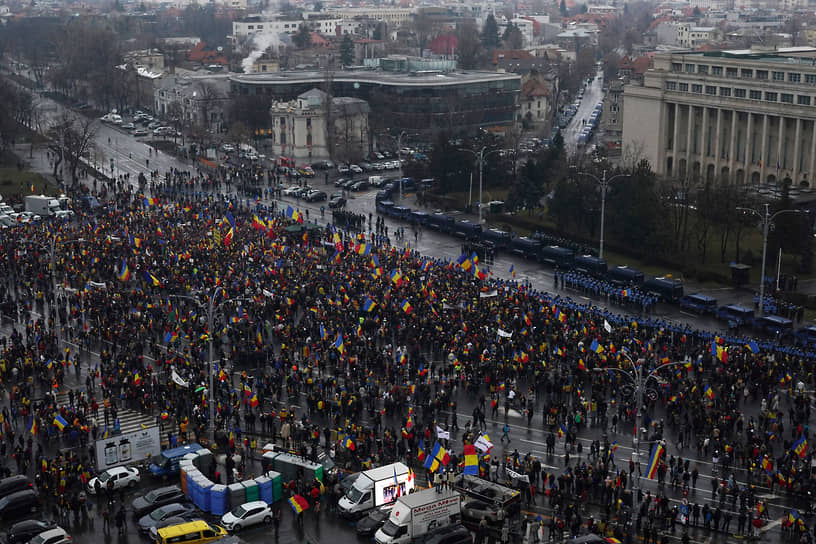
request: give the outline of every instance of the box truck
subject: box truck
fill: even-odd
[[[25,206],[25,210],[37,214],[44,218],[53,216],[57,211],[61,210],[60,202],[56,198],[43,195],[26,195],[24,198]]]
[[[414,479],[413,475],[405,464],[398,462],[362,472],[348,491],[340,500],[338,504],[339,512],[342,517],[357,519],[367,514],[370,510],[393,502],[400,496],[407,495],[414,487]]]
[[[461,496],[459,492],[451,489],[430,488],[419,492],[399,497],[392,510],[388,520],[375,534],[375,539],[378,544],[407,544],[438,528],[459,522],[461,513]]]

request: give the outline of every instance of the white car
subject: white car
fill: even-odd
[[[229,144],[223,144],[221,147],[222,151],[229,153],[235,151],[235,147],[233,145]]]
[[[54,216],[58,219],[62,219],[64,220],[73,218],[75,214],[72,210],[59,210],[55,212]]]
[[[107,488],[109,481],[113,481],[113,489],[116,490],[126,487],[135,487],[140,481],[140,474],[137,468],[133,467],[121,466],[111,468],[105,471],[98,476],[93,478],[88,482],[87,489],[89,493],[94,494],[99,490],[101,491]]]
[[[41,216],[30,211],[24,211],[19,213],[17,217],[17,221],[23,223],[38,222],[42,219]]]
[[[359,173],[357,174],[363,173],[363,169],[359,166],[355,164],[353,164],[349,166],[349,170],[354,173]]]
[[[296,196],[302,189],[302,187],[296,186],[290,186],[282,191],[282,194],[286,196]]]
[[[270,523],[273,518],[273,513],[271,507],[263,501],[253,501],[239,506],[223,515],[221,519],[221,523],[226,529],[234,532],[238,532],[244,528],[261,523]]]
[[[66,544],[71,542],[71,537],[65,530],[60,527],[55,527],[39,534],[29,541],[29,544]]]

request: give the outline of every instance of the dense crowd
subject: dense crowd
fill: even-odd
[[[548,432],[547,453],[565,452],[563,468],[543,468],[539,459],[511,450],[512,436],[505,425],[506,456],[498,445],[479,459],[482,475],[520,485],[530,503],[543,492],[560,520],[573,524],[576,500],[590,499],[603,505],[605,523],[623,511],[640,512],[635,521],[641,531],[662,530],[679,519],[666,502],[667,487],[657,496],[631,497],[631,474],[645,470],[642,464],[615,458],[615,445],[605,438],[583,455],[578,433],[586,426],[599,426],[613,436],[633,426],[637,407],[625,374],[640,366],[660,376],[645,399],[641,422],[652,442],[665,444],[665,430],[681,438],[660,460],[657,479],[686,490],[697,472],[684,451],[713,458],[717,499],[703,506],[690,504],[686,523],[695,523],[702,508],[705,527],[728,525],[715,512],[728,510],[742,527],[758,515],[755,485],[805,495],[812,489],[809,451],[796,451],[800,439],[809,437],[810,402],[803,392],[814,389],[813,351],[745,338],[717,335],[647,317],[631,317],[495,277],[468,256],[455,261],[426,257],[387,245],[385,235],[365,234],[366,217],[306,230],[302,213],[290,206],[273,208],[213,195],[188,196],[174,189],[189,183],[189,173],[153,180],[158,199],[120,192],[106,212],[65,224],[46,223],[4,234],[0,242],[0,275],[7,279],[0,297],[21,323],[0,347],[0,374],[8,396],[0,453],[13,452],[17,472],[39,475],[39,486],[69,498],[93,472],[89,442],[112,429],[118,409],[125,407],[152,414],[183,440],[201,439],[208,424],[207,388],[211,371],[217,383],[212,400],[224,448],[241,449],[272,438],[312,456],[320,440],[344,466],[355,470],[403,458],[421,471],[431,447],[437,441],[452,453],[447,469],[459,467],[464,446],[475,442],[486,428],[485,420],[517,410]],[[457,420],[456,402],[461,389],[478,401],[469,421]],[[62,404],[56,398],[70,372],[84,388]],[[604,289],[568,272],[565,281],[585,289]],[[46,454],[49,445],[61,446],[70,456]],[[49,267],[53,243],[56,294]],[[758,417],[746,414],[750,405],[762,405]],[[207,362],[210,345],[216,352],[212,371]],[[292,408],[303,395],[307,401],[304,410]],[[207,316],[209,305],[215,310],[211,329]],[[439,430],[451,433],[451,439],[438,439]]]

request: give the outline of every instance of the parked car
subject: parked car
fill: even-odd
[[[359,165],[363,172],[367,172],[372,170],[373,168],[372,164],[368,162],[361,162]]]
[[[187,523],[193,521],[203,520],[198,512],[193,511],[188,513],[170,517],[155,524],[148,533],[150,542],[156,542],[156,538],[159,530],[165,527]]]
[[[111,468],[103,472],[97,477],[92,478],[88,483],[87,488],[89,493],[94,494],[106,488],[111,481],[114,489],[117,490],[126,487],[134,488],[140,481],[140,474],[138,469],[134,467],[129,467],[122,466]]]
[[[273,512],[270,506],[264,501],[252,501],[236,507],[222,516],[221,523],[226,529],[234,532],[238,532],[247,527],[262,523],[271,523],[273,519]]]
[[[148,493],[133,500],[131,506],[134,518],[140,518],[150,512],[161,506],[181,501],[185,499],[185,495],[179,486],[174,485],[159,488],[153,490]]]
[[[291,186],[282,190],[282,194],[285,196],[295,196],[300,192],[301,188],[297,186]]]
[[[340,187],[344,186],[345,183],[349,181],[350,178],[341,177],[334,181],[335,188],[336,187]]]
[[[499,514],[497,509],[483,501],[475,500],[469,500],[462,503],[461,510],[462,518],[468,521],[472,521],[478,523],[483,517],[489,523],[494,523],[498,521]]]
[[[132,135],[135,137],[140,137],[147,136],[149,135],[149,131],[145,129],[141,128],[140,128],[133,130]]]
[[[6,520],[16,518],[33,513],[37,512],[41,506],[39,497],[36,491],[32,489],[26,489],[21,491],[17,491],[6,496],[0,499],[0,518]]]
[[[327,195],[325,192],[318,190],[312,190],[305,196],[305,200],[309,202],[322,201],[327,200]]]
[[[359,165],[353,164],[348,167],[349,171],[353,172],[358,174],[363,173],[363,170]]]
[[[298,173],[305,177],[315,177],[315,173],[313,169],[309,166],[305,166],[298,168]]]
[[[40,520],[31,519],[22,521],[16,523],[10,527],[6,534],[6,544],[21,544],[26,543],[36,536],[50,529],[56,528],[56,524]]]
[[[356,524],[356,531],[358,536],[369,537],[373,536],[385,523],[389,518],[393,505],[394,504],[389,504],[376,509],[360,520]]]
[[[24,475],[14,475],[0,480],[0,498],[16,492],[28,489],[33,489],[33,483],[31,479]]]
[[[361,191],[366,189],[370,186],[366,180],[360,180],[352,184],[350,188],[353,191]]]
[[[329,208],[343,208],[346,204],[346,199],[341,195],[333,195],[331,199],[329,200],[328,204]]]
[[[347,165],[339,165],[337,171],[338,169],[338,173],[343,174],[348,174],[350,171],[350,167]]]
[[[71,537],[65,530],[58,526],[42,532],[30,540],[29,544],[66,544],[71,541]]]
[[[148,534],[151,528],[159,522],[174,516],[181,516],[185,514],[194,513],[195,509],[195,504],[175,502],[158,507],[148,514],[141,517],[138,522],[139,531],[143,534]]]

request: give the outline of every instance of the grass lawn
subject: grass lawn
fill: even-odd
[[[53,187],[47,183],[46,179],[39,174],[34,172],[23,170],[19,170],[15,167],[0,167],[0,192],[6,200],[15,195],[42,194],[49,192],[53,192]],[[33,184],[34,192],[30,191]]]

